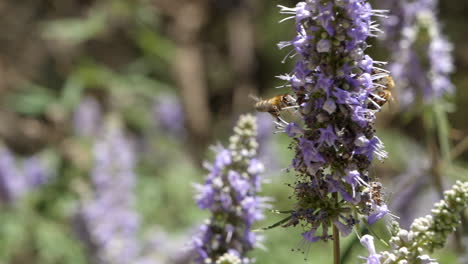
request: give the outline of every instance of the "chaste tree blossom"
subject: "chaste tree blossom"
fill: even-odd
[[[274,125],[271,121],[271,119],[269,116],[262,113],[256,113],[255,117],[257,121],[257,140],[259,147],[257,150],[257,156],[259,160],[261,160],[264,165],[265,169],[265,174],[272,175],[278,175],[282,168],[280,158],[277,154],[279,150],[279,146],[276,145],[274,135],[271,131],[274,129]]]
[[[382,40],[390,48],[392,56],[389,67],[396,82],[398,101],[403,107],[407,107],[416,100],[426,103],[431,103],[445,95],[453,93],[454,87],[448,76],[454,71],[453,60],[451,55],[452,45],[441,32],[436,12],[438,0],[382,0],[382,6],[390,9],[391,19],[382,19],[386,34]]]
[[[102,110],[100,105],[98,101],[93,97],[89,96],[82,99],[74,112],[73,117],[73,124],[74,130],[77,135],[81,137],[86,137],[90,138],[97,135],[102,123]]]
[[[258,146],[255,138],[257,133],[256,120],[252,115],[242,115],[234,129],[234,135],[230,137],[229,147],[225,148],[219,145],[214,148],[216,155],[214,163],[204,165],[209,171],[204,185],[194,185],[198,191],[196,199],[198,207],[211,211],[211,217],[206,223],[202,225],[197,235],[192,242],[193,248],[196,253],[196,262],[202,264],[244,264],[252,261],[245,255],[258,244],[260,238],[252,231],[253,223],[263,218],[263,210],[267,205],[267,198],[258,196],[262,180],[260,174],[264,169],[262,163],[255,158]]]
[[[9,204],[14,202],[26,192],[27,187],[19,169],[17,166],[15,158],[13,154],[5,146],[0,149],[0,189],[1,198],[2,202]]]
[[[139,256],[139,244],[137,240],[137,234],[139,226],[139,218],[134,209],[135,197],[133,193],[136,179],[134,171],[136,159],[132,143],[124,134],[117,122],[109,122],[108,126],[104,126],[92,149],[94,160],[94,166],[91,172],[92,191],[83,203],[77,217],[80,234],[92,254],[92,262],[102,264],[134,263]]]
[[[37,154],[20,161],[17,158],[7,147],[1,145],[0,150],[0,199],[3,203],[12,205],[24,196],[29,192],[47,183],[54,173],[50,169],[42,158]]]
[[[298,177],[293,187],[297,202],[289,220],[283,226],[302,226],[307,230],[302,235],[306,241],[314,242],[331,238],[328,232],[330,226],[335,225],[343,236],[348,235],[361,216],[372,224],[389,212],[381,197],[381,184],[374,181],[369,172],[369,168],[374,158],[383,159],[387,156],[382,143],[375,133],[374,126],[375,114],[379,111],[382,100],[377,91],[386,87],[379,83],[389,72],[379,67],[384,64],[365,54],[367,38],[374,36],[379,31],[372,16],[383,16],[384,11],[372,9],[367,0],[308,0],[300,2],[293,8],[281,7],[281,13],[293,15],[283,20],[294,19],[297,35],[293,40],[279,43],[279,47],[292,46],[297,62],[292,73],[279,77],[288,81],[297,103],[297,111],[301,117],[301,122],[287,122],[279,118],[277,123],[281,129],[293,139],[292,146],[296,152],[292,165]],[[321,226],[323,234],[315,234]]]
[[[432,210],[432,214],[415,219],[411,225],[410,230],[406,230],[399,227],[398,223],[394,222],[392,230],[392,236],[390,240],[391,250],[378,253],[375,250],[372,236],[366,235],[361,238],[361,242],[368,250],[370,255],[366,259],[368,264],[397,264],[406,263],[437,264],[438,262],[430,257],[427,253],[431,253],[435,250],[443,247],[449,234],[453,233],[457,227],[461,222],[460,212],[464,209],[468,207],[468,181],[463,182],[459,181],[450,190],[445,192],[444,199],[437,203]]]
[[[176,96],[167,95],[163,95],[156,98],[153,107],[153,111],[156,123],[157,128],[163,131],[173,135],[179,138],[182,138],[186,136],[185,132],[186,130],[184,126],[185,120],[184,112],[181,104]]]

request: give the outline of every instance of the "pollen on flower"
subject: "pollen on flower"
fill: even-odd
[[[238,255],[228,252],[230,253],[226,253],[217,259],[215,263],[218,264],[240,264],[242,263],[241,260]]]

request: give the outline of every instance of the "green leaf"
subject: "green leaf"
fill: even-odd
[[[29,83],[22,87],[19,92],[11,96],[10,100],[8,100],[12,109],[17,112],[25,115],[38,116],[43,114],[51,104],[55,102],[57,98],[53,93],[44,87],[31,83]]]
[[[83,88],[83,84],[82,80],[78,77],[76,75],[72,74],[67,80],[64,85],[62,94],[60,100],[61,105],[66,109],[66,110],[71,111],[78,105],[81,99]]]
[[[280,226],[281,224],[285,223],[291,219],[292,217],[292,215],[289,216],[269,226],[261,228],[260,230],[267,230]],[[259,231],[257,230],[256,230],[254,231]]]
[[[77,264],[86,263],[82,249],[79,243],[75,239],[77,238],[73,234],[69,234],[67,230],[62,226],[56,223],[48,221],[46,219],[36,220],[37,226],[36,235],[38,251],[40,258],[47,263],[64,263]]]
[[[44,23],[42,29],[43,35],[47,38],[52,39],[56,39],[64,41],[72,45],[76,45],[93,38],[105,30],[107,25],[106,20],[106,14],[103,12],[92,12],[89,17],[85,18],[73,18],[61,19]]]
[[[0,252],[0,260],[9,260],[15,252],[17,252],[21,247],[24,240],[27,236],[25,225],[23,218],[19,215],[10,210],[6,210],[5,208],[2,208],[2,217],[0,217],[0,245],[1,243]]]
[[[142,27],[135,35],[134,37],[138,45],[143,51],[146,55],[155,56],[162,59],[165,63],[169,63],[173,60],[175,52],[174,48],[174,44],[169,40],[163,37],[156,32],[146,27]]]

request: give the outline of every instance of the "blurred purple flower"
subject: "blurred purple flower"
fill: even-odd
[[[98,101],[94,97],[88,96],[82,100],[75,110],[74,114],[73,119],[74,130],[78,136],[85,137],[94,137],[98,134],[98,130],[100,129],[102,121],[102,117],[101,108]]]
[[[254,116],[256,117],[258,130],[257,136],[258,148],[258,159],[264,164],[265,172],[266,174],[271,175],[280,171],[281,167],[281,162],[278,155],[279,150],[275,143],[273,135],[274,125],[270,115],[263,113],[258,113]]]
[[[145,264],[162,264],[166,263],[177,264],[188,264],[193,256],[193,254],[187,246],[187,241],[191,235],[186,232],[179,236],[169,233],[162,227],[156,225],[152,227],[144,233],[143,240],[144,248],[143,246],[142,253],[143,257],[132,263]]]
[[[185,136],[185,117],[183,109],[181,104],[177,97],[169,95],[157,97],[153,106],[153,111],[155,118],[157,126],[164,131],[179,137]]]
[[[40,158],[36,156],[31,157],[27,158],[23,161],[23,174],[28,185],[29,186],[34,187],[39,186],[44,184],[53,176],[51,172]]]
[[[28,188],[27,183],[25,179],[18,168],[15,157],[6,147],[0,147],[0,187],[1,199],[6,203],[13,203],[21,196],[26,192]]]
[[[355,224],[359,222],[358,216],[372,216],[373,220],[382,216],[369,208],[375,203],[374,196],[370,194],[379,190],[372,189],[369,168],[374,157],[381,159],[387,157],[381,142],[375,134],[374,123],[376,114],[381,107],[373,101],[381,89],[375,82],[387,76],[389,72],[377,66],[384,65],[365,54],[367,37],[374,37],[379,30],[371,17],[384,15],[384,11],[372,9],[368,1],[362,0],[322,1],[310,0],[298,3],[295,8],[280,7],[281,13],[291,15],[288,19],[295,18],[297,35],[293,41],[281,43],[281,47],[292,45],[294,54],[298,59],[292,74],[280,76],[282,80],[287,80],[294,93],[298,108],[298,114],[305,124],[301,126],[278,119],[284,124],[280,126],[293,140],[292,144],[296,151],[292,164],[298,175],[294,189],[297,203],[291,219],[285,226],[295,226],[299,224],[309,230],[303,234],[305,240],[310,242],[329,239],[328,228],[332,222],[338,227],[343,235],[348,235]],[[323,231],[321,236],[314,234],[321,226]],[[339,193],[342,197],[335,198],[332,193]],[[383,207],[382,201],[377,201],[378,205]]]
[[[88,244],[88,248],[93,252],[93,258],[99,263],[131,263],[139,257],[140,251],[140,246],[137,239],[137,234],[139,227],[139,218],[134,209],[135,198],[134,194],[135,180],[134,168],[136,160],[132,144],[117,124],[111,122],[110,125],[104,128],[93,148],[94,162],[94,167],[91,172],[91,178],[93,190],[90,199],[84,201],[78,216],[80,227],[85,234],[80,234]]]
[[[196,254],[196,262],[201,264],[218,263],[232,259],[239,260],[235,263],[249,263],[245,253],[250,250],[259,242],[259,237],[251,230],[254,222],[263,218],[263,210],[267,205],[267,198],[257,196],[261,183],[260,173],[264,170],[263,166],[255,157],[258,145],[255,139],[257,132],[255,117],[249,115],[240,117],[237,125],[234,129],[235,133],[230,139],[230,145],[227,149],[221,146],[215,148],[216,155],[214,163],[205,166],[209,171],[204,185],[195,185],[198,192],[196,196],[197,203],[200,208],[210,210],[212,214],[211,218],[201,226],[197,235],[193,238],[192,245],[193,249]]]
[[[380,1],[382,6],[386,6],[390,9],[391,19],[383,19],[382,22],[387,33],[384,37],[384,42],[392,52],[392,59],[389,67],[399,90],[396,94],[400,103],[403,107],[407,107],[416,100],[421,100],[425,103],[431,103],[447,94],[452,94],[454,90],[454,86],[450,80],[450,75],[454,69],[451,52],[453,48],[451,43],[444,36],[441,31],[436,12],[438,0],[419,0],[415,1],[401,0],[393,0],[391,1]]]
[[[273,135],[272,131],[274,127],[273,123],[271,121],[271,117],[268,115],[261,113],[256,113],[255,117],[257,121],[257,136],[256,138],[259,145],[259,152],[261,152],[261,148],[268,142],[269,142]]]
[[[53,175],[52,171],[50,170],[39,156],[34,156],[24,159],[22,163],[17,161],[17,159],[11,151],[5,147],[0,147],[0,198],[4,203],[12,204],[29,192],[45,184]]]

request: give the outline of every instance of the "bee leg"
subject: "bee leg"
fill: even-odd
[[[296,105],[294,106],[290,106],[282,108],[282,110],[291,109],[296,109],[300,107]]]
[[[378,94],[372,93],[371,92],[372,99],[376,99],[380,101],[385,101],[386,99],[384,98],[386,93],[386,91],[383,91],[384,95],[382,95],[380,91]]]
[[[278,115],[277,120],[283,124],[283,125],[287,125],[290,123],[287,122],[279,116]]]
[[[280,109],[279,111],[278,107],[274,106],[272,110],[268,111],[274,118],[278,120],[278,119],[280,115]]]
[[[276,124],[275,128],[280,130],[284,130],[289,123],[288,123],[279,116],[277,116],[276,121],[273,122]]]
[[[381,106],[377,103],[371,98],[370,97],[369,102],[371,104],[368,104],[368,108],[374,110],[378,110],[378,112],[381,108]]]
[[[296,100],[293,96],[289,95],[287,95],[286,98],[291,101],[294,102],[296,102]]]

